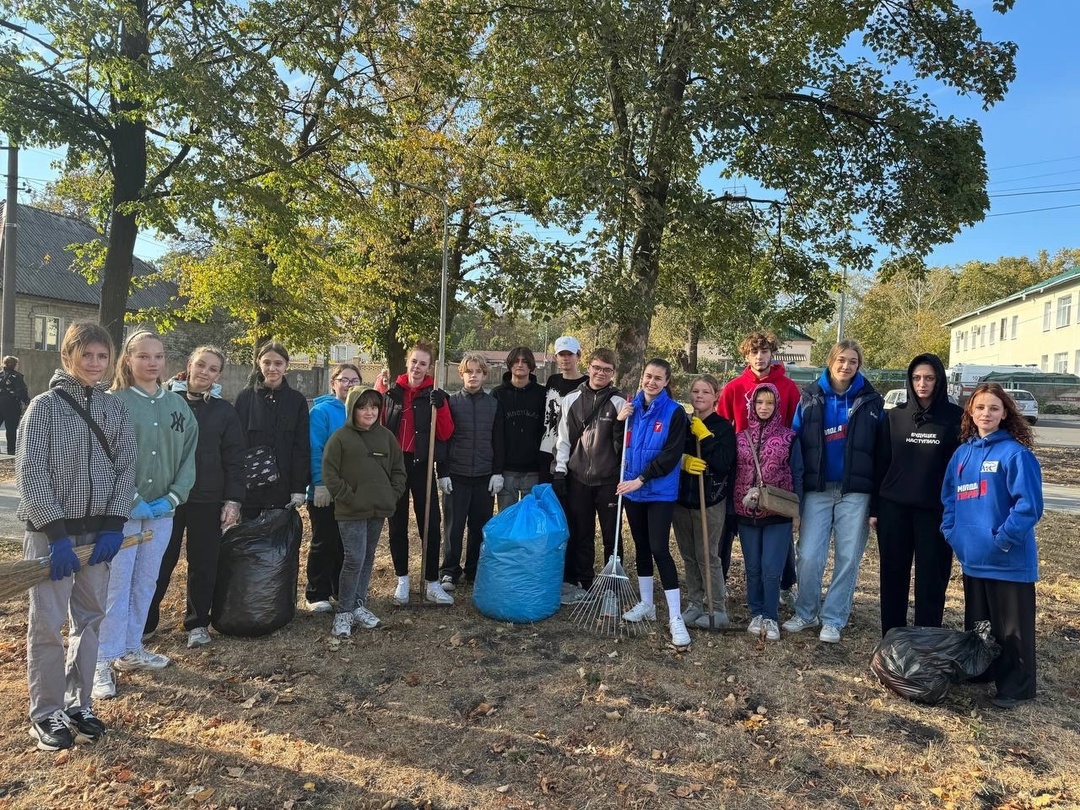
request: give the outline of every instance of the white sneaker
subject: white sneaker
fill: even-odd
[[[448,593],[452,593],[456,590],[456,586],[451,575],[443,575],[440,580],[440,584],[443,590]]]
[[[691,638],[681,617],[682,616],[675,616],[669,622],[669,628],[671,635],[671,644],[678,648],[688,647],[691,642]]]
[[[320,613],[328,613],[333,612],[333,606],[329,600],[318,600],[313,602],[308,602],[308,607],[311,612]]]
[[[819,640],[828,643],[839,643],[841,639],[841,634],[839,628],[829,624],[823,625],[819,634]]]
[[[780,640],[780,631],[777,622],[772,619],[764,619],[763,624],[766,639],[770,641],[776,641]]]
[[[206,627],[199,627],[191,630],[188,635],[187,646],[190,649],[206,645],[211,643],[211,638]]]
[[[613,618],[618,615],[618,602],[613,592],[609,590],[604,592],[601,598],[601,605],[600,616],[607,618]]]
[[[561,604],[564,606],[576,605],[588,600],[589,596],[588,592],[580,587],[571,583],[564,583],[560,599]]]
[[[762,615],[758,615],[752,618],[747,628],[748,633],[754,636],[760,636],[763,626],[764,618]]]
[[[442,605],[454,605],[454,598],[448,594],[438,582],[428,582],[425,594],[426,601]]]
[[[166,656],[141,649],[126,654],[113,662],[113,666],[118,670],[123,671],[137,670],[141,669],[150,670],[164,669],[172,661]]]
[[[812,628],[819,626],[820,622],[816,617],[809,620],[803,620],[800,616],[796,615],[783,623],[782,627],[784,631],[794,633],[800,632],[805,629]]]
[[[353,612],[354,623],[358,623],[367,629],[373,629],[381,624],[381,620],[371,612],[363,606],[358,606]]]
[[[337,612],[335,616],[331,633],[331,637],[346,638],[351,637],[351,630],[353,622],[353,614],[346,612]]]
[[[652,621],[656,621],[656,612],[654,604],[647,604],[642,601],[640,601],[629,610],[622,614],[622,618],[627,621],[637,623],[645,620]]]
[[[109,662],[97,662],[95,669],[93,686],[91,695],[93,699],[109,699],[116,696],[116,687],[113,672]]]
[[[694,602],[690,602],[685,610],[681,614],[684,624],[692,624],[700,617],[705,614],[702,606]]]
[[[393,604],[400,606],[404,606],[409,604],[410,594],[410,589],[409,576],[400,577],[393,597]]]

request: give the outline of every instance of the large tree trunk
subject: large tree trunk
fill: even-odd
[[[121,93],[113,97],[111,107],[118,116],[111,134],[113,159],[113,190],[108,241],[102,277],[99,323],[108,330],[117,347],[122,346],[125,315],[133,272],[133,261],[135,242],[138,231],[137,216],[132,207],[141,200],[147,177],[146,123],[141,113],[143,103],[134,99],[129,87],[121,83]],[[149,44],[147,29],[148,0],[135,0],[134,14],[126,18],[120,36],[120,53],[125,60],[145,66],[148,60]]]

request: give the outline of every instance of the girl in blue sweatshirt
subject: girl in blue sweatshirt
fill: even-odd
[[[978,621],[988,620],[1003,650],[989,670],[997,685],[997,694],[991,702],[1004,709],[1036,697],[1035,636],[1035,582],[1038,577],[1037,552],[1034,529],[1043,511],[1041,469],[1031,450],[1033,443],[1032,432],[1010,396],[996,383],[978,384],[964,411],[961,424],[961,444],[950,461],[942,489],[944,511],[941,529],[962,567],[965,598],[965,625],[970,631]]]

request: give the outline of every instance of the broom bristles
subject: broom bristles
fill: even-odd
[[[0,603],[27,591],[33,587],[50,579],[50,564],[48,556],[0,563]],[[139,534],[126,536],[121,545],[121,550],[150,540],[153,535],[152,531],[147,530]],[[94,548],[93,543],[74,548],[76,555],[83,566],[87,565]]]

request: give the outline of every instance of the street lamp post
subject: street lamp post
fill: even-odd
[[[445,356],[448,268],[448,251],[449,207],[447,198],[434,189],[429,187],[398,180],[399,184],[428,195],[438,200],[443,207],[443,243],[440,300],[440,309],[438,363],[435,370],[435,388],[441,388],[445,383]],[[431,505],[434,477],[434,465],[437,413],[433,403],[430,425],[423,527],[420,543],[421,547],[421,569],[418,581],[423,599],[427,555],[427,550],[431,516]]]

